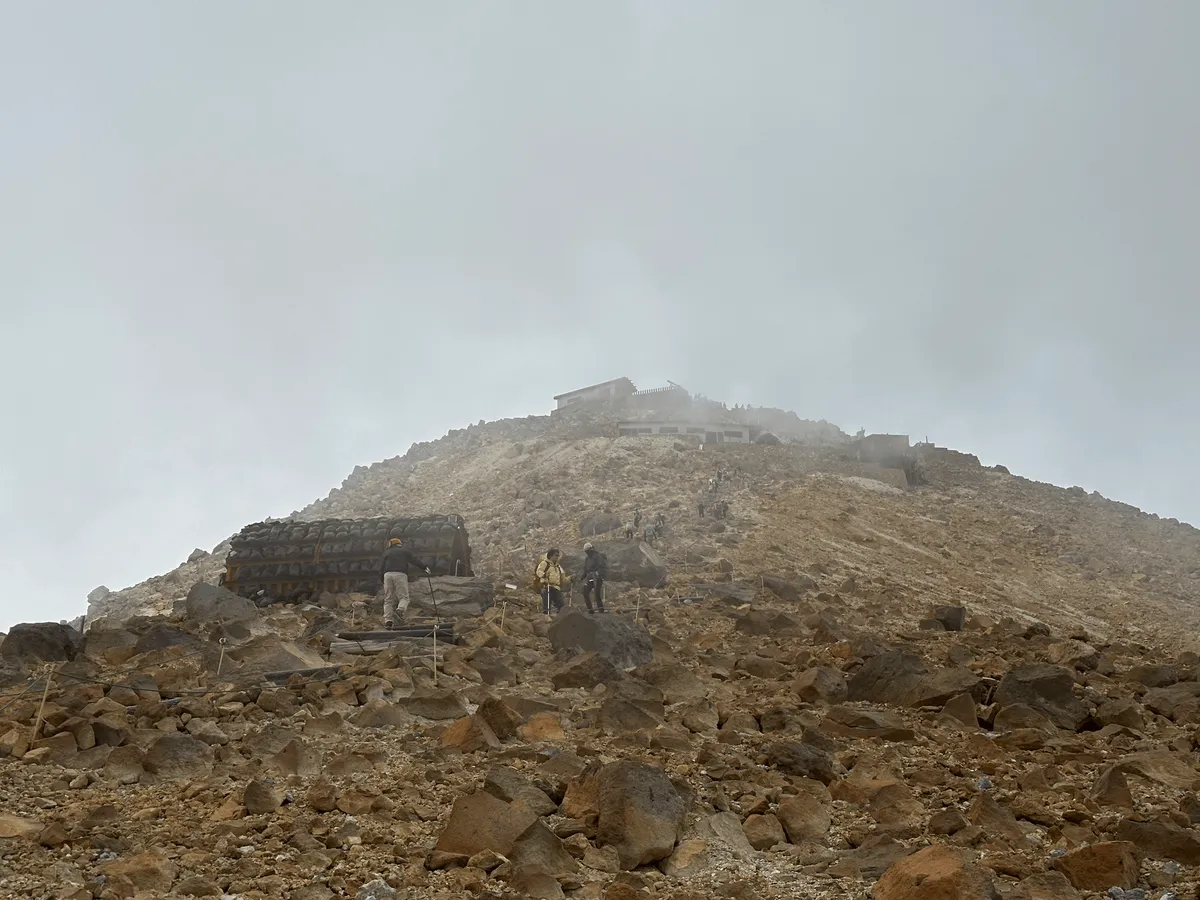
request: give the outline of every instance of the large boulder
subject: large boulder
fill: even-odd
[[[997,688],[994,700],[998,711],[1009,705],[1020,703],[1040,712],[1057,727],[1071,731],[1078,731],[1089,717],[1089,710],[1073,693],[1074,680],[1068,669],[1046,664],[1030,664],[1014,668],[1005,675]]]
[[[487,849],[506,856],[512,853],[515,841],[538,819],[537,814],[521,803],[509,803],[484,790],[456,798],[449,817],[436,845],[437,851],[470,857]]]
[[[994,900],[998,895],[990,878],[984,870],[973,863],[964,851],[943,845],[932,845],[891,865],[872,889],[872,900]]]
[[[597,841],[601,846],[611,845],[616,848],[622,869],[629,870],[667,858],[673,851],[681,830],[686,811],[684,801],[666,774],[654,766],[629,760],[619,760],[600,769],[596,777],[598,812]]]
[[[146,771],[168,780],[177,780],[203,777],[211,774],[213,763],[213,754],[209,745],[188,735],[180,734],[168,734],[159,738],[147,749],[143,761],[143,765]]]
[[[930,669],[919,655],[901,650],[891,650],[872,657],[851,678],[848,685],[848,699],[852,701],[866,701],[908,707],[943,705],[957,695],[982,693],[982,683],[980,677],[966,668],[954,667]]]
[[[202,643],[197,636],[172,626],[161,623],[152,625],[138,637],[133,647],[133,654],[139,654],[165,650],[175,647],[186,647],[189,651],[201,648]],[[92,646],[91,633],[89,633],[88,644],[90,650]]]
[[[440,576],[429,578],[423,576],[413,578],[409,588],[411,607],[420,615],[433,615],[435,608],[438,616],[454,618],[473,618],[481,615],[494,604],[494,586],[490,580],[479,578]]]
[[[33,666],[45,662],[59,662],[72,661],[83,652],[83,635],[64,623],[38,623],[23,623],[14,626],[0,645],[0,658],[9,663],[26,666]]]
[[[254,603],[224,588],[199,581],[189,590],[185,605],[185,614],[188,619],[198,622],[226,622],[246,620],[255,618],[257,614]]]
[[[554,651],[594,652],[617,667],[626,669],[650,663],[653,657],[653,644],[651,636],[644,627],[614,615],[592,615],[576,610],[572,610],[557,617],[549,629],[548,636]]]
[[[775,575],[764,574],[759,577],[762,585],[782,600],[797,603],[801,601],[807,593],[817,589],[817,583],[809,576],[803,574],[795,575],[789,578]]]
[[[621,518],[610,512],[592,512],[585,516],[579,523],[579,536],[586,539],[619,530],[623,525]]]
[[[1102,892],[1114,886],[1124,889],[1136,888],[1139,877],[1140,858],[1137,847],[1132,843],[1125,841],[1106,841],[1081,847],[1053,861],[1054,868],[1066,876],[1072,886],[1079,890]]]
[[[659,554],[651,547],[643,542],[619,540],[619,541],[594,541],[596,549],[605,554],[608,561],[608,580],[612,582],[625,582],[648,588],[660,587],[666,584],[668,573],[667,567]],[[565,570],[570,573],[579,573],[582,569],[584,554],[581,548],[577,551],[564,552],[561,562]]]

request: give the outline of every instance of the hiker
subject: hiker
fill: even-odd
[[[656,516],[655,520],[655,524],[657,528],[661,529],[665,529],[665,515],[659,511]]]
[[[403,624],[410,601],[409,594],[408,571],[414,567],[422,570],[427,576],[431,574],[431,570],[416,558],[404,544],[400,537],[391,538],[380,562],[380,571],[383,581],[383,615],[385,628],[391,630],[398,624]]]
[[[624,526],[624,535],[627,540],[631,540],[634,536],[635,532],[635,527],[633,523],[626,522]]]
[[[639,528],[643,517],[640,508],[636,508],[635,511],[633,523],[635,530]]]
[[[583,598],[589,613],[597,612],[606,613],[603,601],[603,588],[605,577],[607,573],[607,558],[589,542],[584,544],[585,557],[583,567],[582,577],[584,585],[583,590]],[[591,598],[593,591],[597,602],[594,609]]]
[[[550,548],[539,562],[535,570],[535,582],[542,597],[542,613],[548,616],[552,605],[557,613],[564,607],[562,587],[572,579],[563,570],[560,563],[561,552],[555,548]]]
[[[698,508],[699,518],[703,519],[705,515],[705,502],[703,498],[698,501]]]

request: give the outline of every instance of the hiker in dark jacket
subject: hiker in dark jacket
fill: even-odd
[[[603,601],[603,591],[604,581],[607,574],[607,562],[604,556],[589,542],[584,545],[585,556],[582,575],[584,602],[589,612],[606,612]],[[591,598],[594,591],[596,602],[594,608]]]
[[[385,627],[391,629],[404,622],[410,601],[409,595],[408,574],[410,569],[417,568],[427,575],[431,574],[430,568],[416,558],[404,544],[402,538],[392,538],[380,561],[380,571],[383,581],[383,615]]]

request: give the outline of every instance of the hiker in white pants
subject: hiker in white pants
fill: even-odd
[[[391,629],[398,620],[401,624],[405,621],[410,601],[408,578],[407,574],[403,572],[386,572],[383,576],[383,616],[386,627]],[[397,620],[397,611],[400,617]]]
[[[421,569],[426,575],[430,575],[430,569],[414,557],[410,550],[404,545],[401,538],[392,538],[387,549],[381,558],[380,567],[383,583],[383,615],[385,627],[391,629],[404,622],[409,604],[408,569],[415,567]]]

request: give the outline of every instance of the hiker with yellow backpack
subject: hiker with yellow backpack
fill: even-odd
[[[570,576],[565,573],[560,563],[561,554],[557,548],[550,548],[537,564],[534,580],[542,599],[542,612],[546,615],[550,615],[550,609],[552,604],[557,614],[564,607],[563,595],[563,587],[571,581]]]

